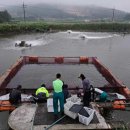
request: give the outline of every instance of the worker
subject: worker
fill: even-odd
[[[81,75],[77,78],[80,78],[82,80],[83,90],[83,105],[88,107],[90,103],[91,97],[90,83],[90,81],[83,75],[85,74],[79,74]]]
[[[71,96],[68,90],[68,85],[63,83],[63,89],[64,99],[64,103],[66,103],[66,99],[70,97]]]
[[[22,86],[20,85],[18,85],[17,88],[13,89],[10,93],[9,96],[9,100],[11,104],[18,105],[20,102],[21,104],[21,90]]]
[[[53,81],[53,87],[54,91],[53,96],[53,101],[54,115],[56,120],[58,117],[58,100],[60,104],[60,112],[63,116],[64,112],[64,96],[62,88],[63,84],[63,81],[61,79],[61,75],[62,74],[58,73],[56,75],[56,80]]]
[[[47,89],[46,90],[46,85],[44,84],[42,84],[40,88],[37,89],[35,94],[36,96],[34,98],[35,101],[39,103],[43,103],[47,102],[47,98],[49,97],[49,93]]]
[[[98,95],[99,99],[97,99],[101,102],[103,102],[107,101],[108,97],[108,94],[104,91],[101,90],[97,88],[94,89],[96,90],[94,90],[97,95]]]
[[[99,100],[100,102],[104,102],[107,101],[108,94],[105,92],[104,92],[100,94]]]

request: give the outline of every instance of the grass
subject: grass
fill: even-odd
[[[1,34],[10,33],[20,33],[37,32],[46,32],[50,30],[51,29],[53,31],[58,31],[73,30],[86,31],[103,32],[130,32],[130,24],[128,23],[91,23],[87,23],[79,21],[80,22],[62,22],[64,21],[58,22],[46,22],[40,21],[42,22],[25,22],[9,23],[4,23],[0,24],[0,32]]]

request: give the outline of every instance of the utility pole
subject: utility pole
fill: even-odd
[[[24,1],[22,6],[23,10],[24,18],[24,23],[26,20],[26,18],[25,13],[26,15],[25,11],[26,5],[25,6]]]
[[[115,8],[111,9],[113,10],[112,17],[112,22],[114,22],[115,12]]]

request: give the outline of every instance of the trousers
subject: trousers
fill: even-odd
[[[60,104],[59,103],[60,107],[60,112],[62,113],[64,110],[64,96],[63,92],[59,92],[59,93],[54,92],[53,95],[53,102],[54,114],[57,115],[58,113],[58,100]]]
[[[89,106],[91,98],[91,91],[86,91],[83,96],[83,105],[85,106]]]

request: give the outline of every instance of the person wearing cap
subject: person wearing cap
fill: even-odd
[[[79,74],[81,75],[77,78],[80,78],[82,80],[83,90],[83,105],[85,106],[89,106],[89,105],[91,98],[90,84],[90,81],[83,75],[85,74]]]
[[[10,103],[16,105],[20,103],[21,103],[21,90],[22,86],[20,85],[18,85],[17,88],[13,89],[10,93],[9,95],[9,99]]]
[[[53,87],[54,91],[53,96],[53,105],[55,118],[58,118],[58,100],[60,104],[60,111],[63,116],[64,108],[64,96],[62,88],[63,86],[63,81],[61,79],[61,75],[62,74],[58,73],[56,75],[56,80],[53,81]]]
[[[42,84],[40,88],[37,89],[35,94],[36,96],[34,98],[35,101],[39,103],[43,103],[47,102],[47,98],[49,97],[49,93],[47,89],[46,90],[46,85],[44,84]]]

